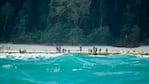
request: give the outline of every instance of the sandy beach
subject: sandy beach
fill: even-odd
[[[10,53],[8,52],[13,53],[19,53],[19,50],[25,50],[30,53],[55,53],[57,52],[56,47],[57,46],[44,45],[28,44],[13,44],[7,43],[9,44],[3,43],[1,43],[0,46],[0,52],[3,53],[7,52]],[[118,53],[128,53],[132,54],[130,53],[135,54],[135,53],[138,54],[149,54],[149,46],[142,46],[134,48],[128,48],[120,47],[104,46],[93,45],[94,46],[81,46],[82,47],[81,51],[82,49],[81,53],[90,53],[89,49],[90,50],[94,48],[92,47],[95,46],[97,49],[97,53],[106,53],[106,49],[108,49],[108,53],[112,54],[113,52],[113,54]],[[67,54],[68,50],[72,53],[80,53],[80,46],[65,46],[61,46],[61,50],[64,49],[65,49]],[[101,51],[98,50],[101,49]]]

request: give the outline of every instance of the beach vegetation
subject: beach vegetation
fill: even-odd
[[[5,43],[9,42],[16,43],[38,44],[42,44],[59,45],[57,44],[66,45],[81,45],[79,44],[86,45],[105,45],[122,46],[126,47],[130,46],[137,46],[146,44],[147,46],[149,43],[149,31],[148,27],[149,17],[148,19],[149,11],[148,12],[149,4],[148,6],[149,0],[18,0],[0,0],[0,29],[1,27],[0,36],[0,43]]]

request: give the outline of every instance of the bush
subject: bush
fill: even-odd
[[[110,31],[108,26],[106,26],[104,27],[98,28],[90,34],[89,34],[88,38],[89,42],[89,44],[94,44],[105,45],[109,45],[107,44],[111,43],[111,36]]]

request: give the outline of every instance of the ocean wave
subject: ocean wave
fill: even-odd
[[[0,54],[0,82],[5,83],[11,83],[15,84],[19,82],[19,83],[34,84],[101,84],[109,84],[109,82],[115,84],[119,84],[119,82],[124,81],[124,84],[126,80],[132,78],[137,79],[138,77],[141,78],[148,79],[149,75],[149,59],[145,58],[140,58],[139,56],[133,55],[122,54],[114,55],[103,55],[91,56],[79,54],[74,54],[68,53],[70,54],[63,54],[60,53],[56,54]],[[131,82],[131,84],[138,84],[135,82]],[[148,80],[143,84],[148,84]],[[20,60],[15,60],[15,59],[19,59]],[[45,60],[40,60],[43,59]],[[30,61],[25,61],[28,60]],[[112,81],[115,80],[117,81]]]
[[[149,58],[149,55],[141,55],[127,54],[117,54],[103,55],[90,55],[76,54],[66,54],[62,53],[50,54],[43,54],[39,53],[33,54],[19,54],[21,53],[14,54],[2,53],[4,54],[0,54],[0,59],[23,59],[21,60],[25,59],[23,60],[32,59],[46,59],[54,57],[57,57],[65,55],[66,56],[74,56],[78,55],[81,56],[96,57],[101,57],[99,58],[104,57],[111,57],[113,58],[126,57],[124,58],[129,57],[127,58],[132,57],[142,57]]]
[[[9,59],[16,60],[14,59],[23,60],[34,59],[35,60],[42,59],[46,59],[56,57],[64,55],[62,54],[64,53],[50,54],[23,54],[17,53],[19,54],[0,54],[0,59]]]

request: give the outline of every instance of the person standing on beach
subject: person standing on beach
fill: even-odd
[[[99,54],[101,54],[101,47],[99,50]]]
[[[57,53],[61,53],[61,46],[58,46],[56,47]]]
[[[97,55],[97,49],[94,45],[93,47],[93,54],[96,55]]]
[[[68,53],[70,53],[70,49],[68,49]]]
[[[88,53],[91,54],[92,54],[92,49],[88,49]]]
[[[80,52],[82,52],[82,46],[80,46]]]
[[[59,49],[57,45],[56,47],[56,53],[60,52],[59,51]]]
[[[62,52],[65,53],[65,49],[63,47]]]
[[[108,49],[106,47],[106,54],[108,54]]]

